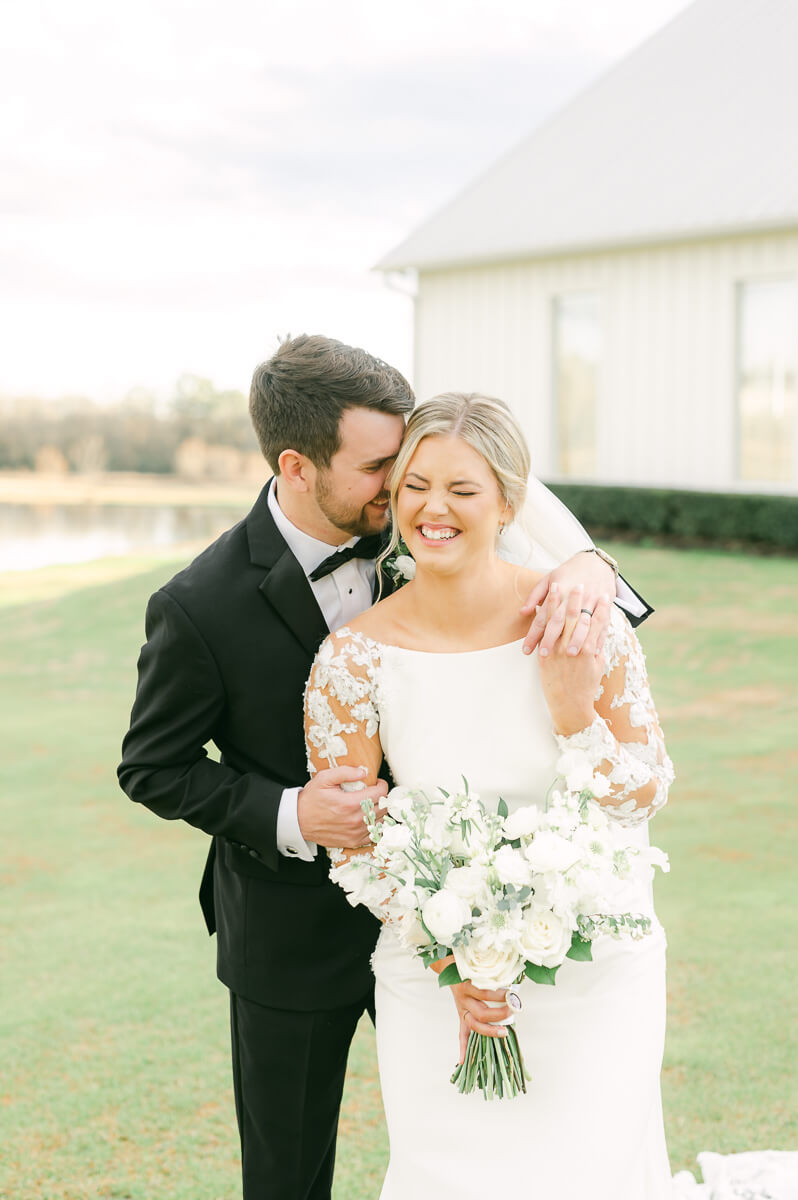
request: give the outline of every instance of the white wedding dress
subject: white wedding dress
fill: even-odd
[[[385,926],[374,954],[379,1071],[390,1141],[390,1162],[380,1200],[482,1200],[486,1197],[532,1197],[545,1200],[670,1200],[672,1187],[663,1129],[659,1081],[665,1026],[665,935],[654,914],[650,883],[625,896],[624,910],[651,914],[652,932],[641,941],[598,939],[591,964],[565,960],[554,987],[525,983],[516,1029],[531,1081],[525,1096],[486,1102],[480,1093],[462,1096],[449,1081],[458,1053],[458,1020],[452,997]],[[376,764],[384,754],[397,785],[456,785],[464,774],[472,790],[494,804],[502,797],[510,809],[542,800],[556,775],[555,763],[563,749],[578,746],[613,765],[611,779],[622,800],[614,810],[630,846],[648,845],[647,819],[664,802],[672,774],[648,688],[642,651],[626,619],[615,609],[605,650],[612,710],[624,715],[638,739],[619,744],[602,718],[574,738],[556,738],[541,687],[537,656],[523,656],[520,642],[472,652],[435,654],[380,644],[345,628],[328,637],[318,655],[306,693],[306,722],[311,770],[342,762]],[[635,808],[634,791],[653,779],[656,797],[647,809]]]

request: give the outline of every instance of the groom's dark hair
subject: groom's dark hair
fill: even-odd
[[[283,340],[272,357],[254,370],[248,409],[264,457],[275,474],[279,474],[278,456],[286,449],[293,449],[306,456],[319,468],[327,468],[340,445],[340,423],[342,415],[348,408],[363,407],[397,415],[408,414],[414,407],[414,392],[399,371],[365,351],[319,335],[302,335]]]

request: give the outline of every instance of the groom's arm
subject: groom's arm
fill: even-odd
[[[146,614],[146,640],[138,662],[138,686],[118,772],[120,784],[129,797],[167,820],[181,819],[211,835],[220,835],[272,870],[277,870],[281,854],[293,855],[294,823],[305,846],[309,838],[324,845],[348,844],[351,820],[347,805],[350,798],[340,785],[360,776],[349,766],[320,771],[295,792],[260,771],[244,772],[209,759],[205,748],[222,722],[226,703],[223,682],[214,658],[196,626],[177,601],[162,589],[151,597]],[[365,792],[377,804],[388,788],[383,782]],[[304,838],[296,808],[298,798],[304,818]],[[296,815],[291,821],[290,801]],[[358,804],[357,819],[363,824]]]
[[[163,589],[151,596],[146,615],[146,641],[139,656],[137,689],[128,732],[124,738],[118,774],[120,785],[129,797],[165,819],[181,819],[211,835],[220,835],[246,849],[271,869],[278,869],[277,818],[284,785],[260,773],[240,771],[209,759],[205,747],[221,723],[226,698],[218,667],[199,631],[179,604]]]

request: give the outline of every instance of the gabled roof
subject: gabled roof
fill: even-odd
[[[545,123],[380,261],[379,269],[440,267],[701,236],[712,233],[798,226],[798,0],[698,0]]]

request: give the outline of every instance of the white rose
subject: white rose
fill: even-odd
[[[468,945],[455,947],[454,955],[459,974],[463,980],[470,979],[476,988],[495,989],[509,987],[523,970],[523,960],[515,946],[507,945],[503,947],[497,945],[487,932],[481,937],[472,939]]]
[[[525,915],[520,941],[522,953],[528,961],[540,966],[555,967],[562,963],[571,944],[572,932],[569,926],[555,913],[550,909],[532,906]]]
[[[379,842],[379,849],[390,854],[405,850],[409,845],[411,838],[411,832],[407,825],[400,823],[392,825],[382,825],[382,836]]]
[[[565,872],[581,859],[582,853],[579,847],[573,845],[570,841],[551,831],[541,830],[534,837],[531,843],[525,847],[523,852],[533,872],[540,873],[552,871]]]
[[[531,869],[520,851],[506,845],[498,850],[494,857],[494,865],[499,878],[502,884],[512,884],[517,887],[522,887],[531,883]]]
[[[394,560],[394,564],[395,568],[402,578],[408,581],[414,578],[416,571],[416,562],[410,555],[398,555]]]
[[[514,811],[505,818],[503,827],[505,836],[511,841],[532,834],[538,829],[543,815],[536,806],[525,806]]]
[[[425,901],[422,910],[422,915],[424,923],[436,941],[445,946],[449,946],[453,938],[471,918],[471,906],[460,896],[444,887]]]
[[[472,864],[451,869],[446,876],[445,888],[471,904],[475,901],[485,885],[484,873]]]

